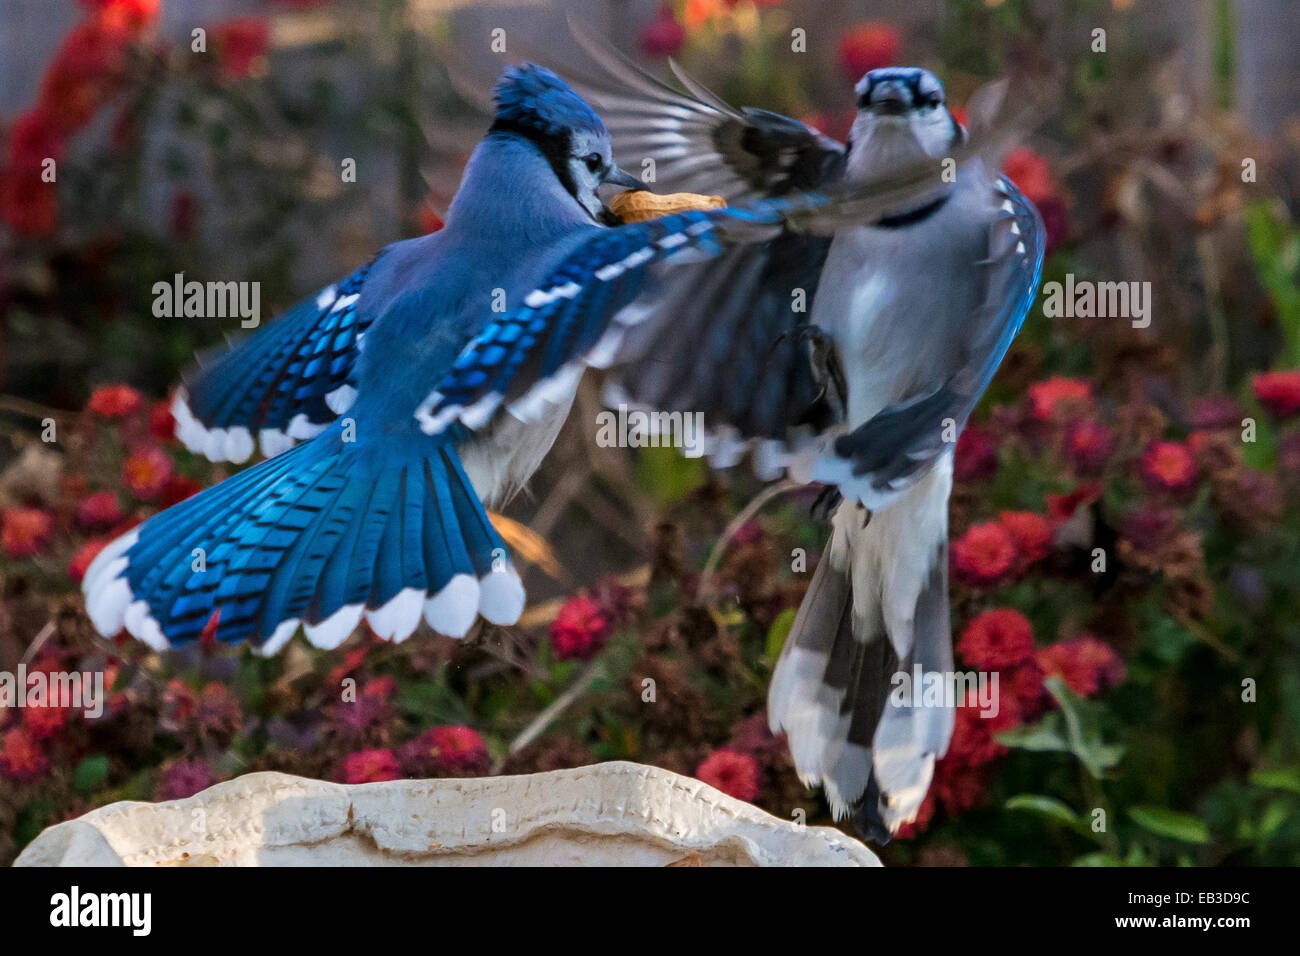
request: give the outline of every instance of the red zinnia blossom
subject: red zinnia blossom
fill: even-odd
[[[643,55],[650,58],[668,57],[676,54],[685,40],[686,32],[685,27],[676,20],[671,6],[665,5],[660,10],[656,17],[642,28],[639,39],[639,46]]]
[[[25,728],[35,740],[45,740],[57,734],[68,724],[69,712],[65,707],[47,706],[35,707],[29,706],[23,708],[21,726]]]
[[[51,761],[49,756],[27,728],[20,726],[8,730],[0,740],[0,775],[16,783],[27,783],[39,778],[48,770]]]
[[[754,757],[725,749],[720,749],[710,754],[697,768],[695,776],[702,781],[735,798],[746,801],[754,801],[759,793],[759,766]]]
[[[252,75],[261,57],[267,52],[268,28],[265,20],[255,17],[242,17],[229,20],[217,26],[213,32],[220,54],[221,73],[225,80],[238,80]]]
[[[1071,463],[1081,472],[1094,473],[1102,469],[1114,448],[1114,437],[1110,428],[1096,421],[1084,420],[1071,424],[1066,435],[1066,454]]]
[[[9,225],[15,234],[26,237],[43,237],[53,233],[57,225],[58,213],[57,197],[55,184],[43,182],[39,170],[30,169],[22,170],[0,169],[0,219]]]
[[[132,32],[121,21],[108,17],[93,17],[75,26],[64,39],[43,79],[39,94],[41,104],[48,109],[61,128],[70,131],[83,127],[115,92],[119,81],[126,69],[129,49],[133,40]]]
[[[209,763],[203,760],[177,761],[164,768],[155,786],[154,799],[159,801],[183,799],[190,797],[213,785],[216,781]]]
[[[1252,385],[1255,396],[1271,415],[1279,418],[1288,417],[1300,411],[1300,370],[1287,370],[1258,374],[1253,377]]]
[[[80,0],[84,5],[92,9],[106,22],[115,22],[127,27],[141,27],[153,20],[157,14],[160,0]]]
[[[68,572],[71,579],[74,583],[80,583],[84,577],[90,565],[98,555],[109,543],[107,539],[98,539],[86,543],[78,550],[69,563]]]
[[[993,476],[996,471],[998,462],[996,443],[990,433],[979,426],[968,425],[962,432],[957,441],[954,456],[954,477],[959,481],[972,481],[985,479]]]
[[[569,599],[561,609],[551,626],[552,645],[559,660],[589,660],[602,649],[609,632],[609,623],[601,608],[586,595],[578,595]]]
[[[1028,660],[1033,655],[1033,633],[1031,624],[1020,612],[1010,609],[997,609],[983,612],[967,625],[958,642],[958,648],[964,660],[976,668],[994,670],[1016,666]]]
[[[344,757],[341,767],[340,775],[344,783],[353,784],[400,779],[401,771],[396,755],[390,749],[370,749],[354,752]]]
[[[1043,559],[1051,552],[1053,535],[1051,525],[1043,516],[1030,512],[1001,512],[998,520],[1011,536],[1015,543],[1020,563],[1024,566]]]
[[[1083,379],[1074,379],[1055,376],[1047,380],[1029,386],[1028,393],[1034,417],[1042,421],[1049,421],[1062,409],[1067,410],[1091,403],[1093,394],[1091,381]]]
[[[855,26],[842,35],[839,45],[839,61],[844,72],[850,81],[855,83],[865,74],[872,70],[892,65],[897,61],[901,44],[901,37],[897,28],[887,22],[869,21]]]
[[[123,418],[135,413],[142,406],[142,397],[136,389],[124,384],[115,384],[100,387],[93,392],[87,406],[92,412],[105,418]]]
[[[122,517],[122,512],[118,505],[116,496],[113,492],[105,491],[89,495],[78,503],[76,511],[76,522],[83,527],[93,529],[101,529],[110,527],[118,523]]]
[[[1009,531],[997,522],[989,522],[970,527],[962,537],[952,543],[952,566],[958,579],[971,585],[993,585],[1012,571],[1017,559],[1017,549],[1015,541]]]
[[[1143,478],[1151,488],[1175,491],[1186,490],[1195,484],[1197,477],[1197,466],[1193,455],[1187,444],[1173,441],[1157,441],[1151,443],[1141,457],[1139,465]]]
[[[1088,634],[1042,648],[1036,652],[1035,659],[1045,676],[1059,676],[1073,692],[1088,698],[1100,691],[1117,685],[1123,681],[1125,674],[1124,664],[1109,645]]]
[[[429,729],[400,748],[398,756],[407,773],[416,776],[440,776],[461,777],[480,776],[489,771],[489,757],[485,741],[475,730],[465,726],[442,726]]]
[[[945,777],[961,766],[977,766],[988,762],[1005,753],[1007,749],[994,739],[994,734],[1016,725],[1018,721],[1018,714],[1015,709],[1003,706],[1000,687],[997,715],[985,716],[976,692],[971,690],[961,705],[955,708],[953,735],[946,755],[941,764],[947,763]],[[953,810],[967,809],[963,806]]]
[[[1056,191],[1049,165],[1046,159],[1028,147],[1018,147],[1009,151],[1003,161],[1003,171],[1028,198],[1036,203],[1043,199],[1054,195]]]
[[[158,496],[163,490],[172,476],[172,461],[161,449],[155,447],[140,448],[123,463],[123,480],[129,491],[138,499],[148,501]]]
[[[42,509],[23,507],[4,509],[0,517],[0,547],[13,558],[24,558],[33,556],[39,552],[52,534],[54,523],[52,515]]]

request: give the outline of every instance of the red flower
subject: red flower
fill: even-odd
[[[1091,382],[1084,379],[1073,379],[1054,376],[1048,380],[1029,386],[1028,393],[1034,417],[1042,421],[1050,421],[1060,413],[1069,412],[1091,403],[1093,395]]]
[[[106,22],[113,22],[125,27],[139,28],[154,20],[157,16],[160,0],[80,0],[84,5],[97,12],[100,18]]]
[[[87,406],[92,412],[104,418],[117,419],[123,418],[135,413],[142,406],[142,397],[136,389],[124,384],[101,386],[93,392]]]
[[[1053,535],[1051,526],[1046,518],[1031,512],[1001,512],[998,520],[1014,540],[1022,567],[1045,558],[1051,552]]]
[[[158,801],[184,799],[190,797],[213,785],[216,781],[209,763],[203,760],[177,761],[164,769],[154,789],[154,799]]]
[[[552,645],[559,660],[590,660],[602,649],[609,632],[609,623],[600,607],[586,595],[579,595],[569,599],[561,609],[551,626]]]
[[[402,773],[396,755],[390,749],[370,749],[355,752],[347,755],[342,762],[340,773],[343,782],[350,784],[374,782],[399,779]]]
[[[122,519],[122,512],[118,505],[116,495],[112,492],[105,491],[89,495],[77,504],[76,521],[80,526],[96,530],[111,527]]]
[[[1151,443],[1141,457],[1139,467],[1145,481],[1151,488],[1175,491],[1183,491],[1193,486],[1197,478],[1197,466],[1190,448],[1184,443],[1169,441],[1157,441]]]
[[[974,481],[992,477],[996,472],[998,461],[996,443],[990,433],[979,426],[969,425],[962,431],[956,444],[954,462],[954,476],[959,481]]]
[[[1072,491],[1065,494],[1046,494],[1045,498],[1047,502],[1049,518],[1055,522],[1064,522],[1071,518],[1079,508],[1090,504],[1100,499],[1100,488],[1094,484],[1081,484]]]
[[[1109,645],[1089,635],[1079,637],[1042,648],[1036,652],[1035,659],[1045,676],[1060,676],[1073,692],[1081,696],[1089,697],[1104,689],[1115,686],[1123,681],[1125,674],[1124,664]]]
[[[858,24],[842,35],[839,45],[839,63],[849,80],[855,83],[865,74],[874,69],[893,65],[897,60],[901,44],[900,32],[891,24],[879,20]]]
[[[169,507],[197,493],[202,489],[199,483],[189,478],[178,475],[173,475],[166,482],[159,497],[159,505],[163,508]]]
[[[49,768],[51,761],[49,756],[27,728],[19,726],[8,730],[0,740],[0,775],[16,783],[25,783],[33,781],[43,775]]]
[[[24,558],[33,556],[39,552],[52,534],[54,522],[51,514],[36,508],[18,507],[6,509],[0,515],[0,547],[13,558]]]
[[[642,55],[651,58],[669,57],[676,54],[685,40],[686,32],[685,27],[676,20],[671,6],[665,5],[660,10],[656,17],[642,28],[639,39],[639,45]]]
[[[48,706],[34,707],[29,706],[22,709],[22,726],[28,731],[34,740],[45,740],[56,735],[68,724],[69,712],[65,707]]]
[[[223,78],[227,80],[236,80],[251,76],[261,65],[259,61],[267,53],[268,27],[265,20],[255,17],[242,17],[229,20],[216,27],[213,32],[220,54],[220,65]]]
[[[71,579],[74,583],[80,583],[93,560],[109,543],[107,539],[97,539],[86,543],[79,549],[69,563],[68,572]]]
[[[467,777],[484,775],[489,771],[490,762],[485,741],[477,732],[467,726],[443,726],[429,729],[400,748],[398,756],[404,770],[412,776],[436,776]]]
[[[1047,160],[1028,147],[1018,147],[1008,152],[1003,161],[1003,171],[1030,200],[1036,203],[1055,194],[1055,184]]]
[[[1106,426],[1095,421],[1083,420],[1071,424],[1066,435],[1066,454],[1071,463],[1081,472],[1094,473],[1102,469],[1113,450],[1114,438],[1112,431]]]
[[[725,749],[712,752],[698,767],[695,776],[702,781],[735,798],[746,801],[754,801],[759,793],[759,766],[754,757]]]
[[[1256,397],[1271,415],[1280,418],[1288,417],[1300,411],[1300,370],[1289,370],[1263,373],[1254,376],[1252,380],[1253,391]]]
[[[97,17],[81,22],[70,31],[45,74],[39,94],[40,102],[62,129],[70,132],[83,127],[114,94],[127,65],[129,48],[133,40],[132,32],[118,19],[110,17]]]
[[[994,521],[973,526],[959,539],[952,543],[952,566],[958,579],[971,585],[993,585],[1010,573],[1015,565],[1017,557],[1017,548],[1013,538],[1006,528]]]
[[[140,500],[147,501],[156,497],[163,491],[172,475],[172,461],[160,448],[148,447],[138,450],[125,461],[123,467],[123,482],[134,496]]]
[[[0,173],[0,218],[9,225],[15,234],[26,237],[41,237],[51,235],[56,228],[58,210],[55,184],[43,182],[39,170],[30,169],[22,170],[2,169]]]
[[[8,143],[9,161],[14,167],[40,170],[47,159],[59,159],[63,156],[66,145],[66,135],[53,121],[48,111],[38,108],[33,108],[20,115],[9,129]]]
[[[165,401],[158,401],[151,406],[148,417],[148,429],[151,436],[162,444],[173,440],[175,436],[175,422],[171,412],[169,402]]]
[[[1033,633],[1031,623],[1020,612],[1010,609],[996,609],[982,613],[967,625],[958,642],[958,648],[964,660],[970,665],[981,669],[994,670],[1016,666],[1028,660],[1033,655]]]

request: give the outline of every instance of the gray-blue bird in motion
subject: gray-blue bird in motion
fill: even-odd
[[[660,316],[643,322],[612,400],[634,401],[656,408],[699,410],[719,429],[711,454],[724,465],[751,447],[760,474],[823,482],[839,490],[830,538],[782,651],[769,691],[768,714],[773,731],[784,731],[804,783],[823,786],[836,818],[855,813],[858,830],[881,842],[915,818],[952,735],[954,710],[890,693],[919,672],[947,679],[953,669],[947,585],[948,506],[955,441],[1017,332],[1036,292],[1044,250],[1044,228],[1036,210],[1014,185],[967,152],[934,187],[863,222],[846,222],[825,237],[786,232],[765,246],[736,248],[661,287],[639,306]],[[651,157],[658,187],[719,194],[735,205],[803,191],[863,188],[903,167],[962,155],[968,132],[950,114],[940,80],[922,68],[872,70],[855,87],[859,106],[848,143],[843,146],[795,120],[758,109],[735,110],[672,64],[686,95],[585,40],[586,49],[617,80],[578,86],[603,112],[618,157],[629,169]]]

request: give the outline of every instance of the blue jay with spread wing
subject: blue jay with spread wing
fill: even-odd
[[[931,72],[914,68],[873,69],[855,85],[859,110],[845,146],[795,120],[758,109],[735,110],[672,64],[685,94],[579,35],[579,41],[612,78],[578,86],[602,111],[619,158],[629,166],[653,158],[658,187],[720,194],[731,203],[757,203],[803,191],[863,188],[917,162],[953,160],[937,187],[818,235],[785,229],[768,244],[726,249],[716,261],[683,267],[697,274],[658,285],[637,304],[643,315],[620,356],[625,363],[612,398],[660,409],[700,410],[716,433],[709,452],[724,466],[750,446],[760,475],[818,481],[835,488],[830,538],[780,656],[769,690],[768,715],[773,731],[785,730],[798,772],[806,784],[823,786],[836,818],[854,813],[858,830],[881,843],[916,816],[954,728],[952,706],[922,706],[919,699],[890,699],[899,673],[949,675],[953,668],[947,586],[948,505],[955,442],[1025,317],[1039,282],[1045,234],[1038,212],[1008,179],[989,172],[946,106],[944,88]],[[812,303],[805,315],[793,306],[799,299]]]

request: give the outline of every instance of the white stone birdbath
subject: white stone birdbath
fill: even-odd
[[[694,779],[649,766],[626,762],[613,762],[580,768],[527,775],[462,779],[401,780],[350,786],[271,772],[255,773],[224,782],[187,799],[157,803],[127,801],[111,804],[45,830],[19,855],[16,866],[363,865],[744,865],[879,866],[879,860],[866,846],[834,828],[802,826],[776,817]]]

